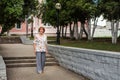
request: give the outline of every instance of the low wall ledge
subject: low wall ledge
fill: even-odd
[[[73,51],[80,52],[88,54],[98,55],[101,56],[105,56],[114,57],[120,59],[120,52],[109,51],[101,50],[90,49],[82,48],[70,47],[66,46],[54,45],[50,45],[49,43],[48,47],[51,47],[49,46],[53,47],[57,47],[57,48],[66,50],[67,49]]]
[[[6,66],[2,57],[1,55],[0,58],[0,80],[7,80],[6,71]]]

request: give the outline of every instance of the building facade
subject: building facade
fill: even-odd
[[[34,16],[33,19],[33,23],[28,24],[27,21],[19,23],[16,23],[14,28],[9,31],[10,36],[12,34],[23,35],[27,34],[31,34],[31,30],[33,29],[33,34],[39,33],[38,32],[38,28],[41,26],[45,27],[45,31],[46,29],[45,33],[49,36],[56,36],[56,31],[57,31],[55,27],[54,29],[51,25],[42,23],[42,19],[38,19],[38,18]],[[45,4],[46,0],[39,0],[39,3],[44,2]]]
[[[55,28],[50,25],[46,24],[44,25],[42,22],[42,20],[37,18],[38,17],[33,17],[33,26],[32,23],[29,24],[25,21],[26,22],[16,23],[14,28],[12,28],[9,32],[10,35],[16,34],[17,35],[22,35],[31,34],[31,30],[33,29],[33,34],[39,33],[38,32],[38,28],[42,26],[45,27],[45,31],[46,29],[45,33],[49,36],[53,36],[57,35],[55,34],[57,30],[55,29],[57,28]]]

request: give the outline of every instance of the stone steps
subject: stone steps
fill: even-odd
[[[37,57],[31,56],[25,56],[21,57],[3,57],[4,60],[8,60],[15,59],[35,59]],[[55,58],[50,55],[46,55],[46,58]]]
[[[34,57],[29,56],[27,57],[5,57],[3,58],[5,62],[7,68],[11,68],[22,67],[36,67],[36,58]],[[58,66],[59,65],[57,61],[55,60],[56,59],[51,56],[46,56],[46,59],[45,66]]]
[[[6,67],[9,68],[24,67],[36,67],[36,63],[14,63],[16,64],[12,63],[14,64],[6,64]],[[45,66],[57,66],[58,65],[57,62],[47,62],[46,61]]]
[[[36,59],[18,59],[16,60],[5,60],[6,65],[7,64],[16,63],[24,63],[22,62],[27,63],[35,63],[36,61]],[[50,58],[46,59],[46,62],[55,62],[57,61],[53,58]]]

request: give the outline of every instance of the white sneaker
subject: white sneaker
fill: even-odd
[[[42,72],[43,71],[38,71],[38,74],[41,74]]]

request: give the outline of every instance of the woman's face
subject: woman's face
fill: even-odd
[[[44,32],[43,28],[40,28],[40,34],[43,34]]]

